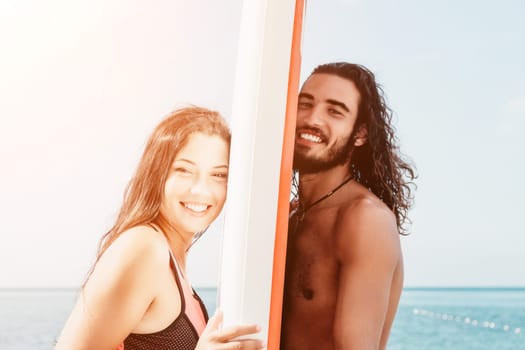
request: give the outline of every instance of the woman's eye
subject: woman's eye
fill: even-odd
[[[191,174],[191,171],[188,169],[182,167],[178,167],[173,170],[178,173],[183,175],[187,175]]]
[[[311,107],[311,104],[306,102],[302,102],[298,103],[298,108],[302,109],[306,109]]]
[[[228,175],[227,173],[215,173],[212,175],[216,178],[221,179],[227,179]]]

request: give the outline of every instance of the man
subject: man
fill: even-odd
[[[403,226],[411,201],[410,182],[415,176],[411,166],[401,159],[391,121],[391,114],[372,73],[362,66],[341,62],[322,65],[316,68],[304,84],[299,94],[294,159],[294,169],[298,174],[297,199],[292,202],[289,230],[281,343],[282,350],[385,349],[403,286],[403,265],[399,234],[404,232]]]

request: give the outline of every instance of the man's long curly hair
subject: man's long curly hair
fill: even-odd
[[[362,126],[367,129],[367,141],[364,145],[353,148],[350,167],[355,180],[365,186],[384,202],[395,214],[399,233],[407,234],[406,224],[410,222],[407,214],[413,202],[413,180],[417,177],[413,168],[403,157],[400,152],[394,128],[391,124],[392,120],[392,111],[387,107],[384,97],[384,92],[380,85],[376,83],[374,74],[363,66],[344,62],[337,62],[320,65],[315,68],[311,75],[318,74],[332,74],[351,81],[355,84],[360,94],[360,99],[357,118],[353,129],[355,134]],[[353,142],[353,136],[348,141]]]

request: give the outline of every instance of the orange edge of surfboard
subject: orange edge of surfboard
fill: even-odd
[[[280,345],[281,322],[284,288],[284,282],[289,206],[292,170],[292,166],[297,105],[301,63],[301,44],[304,7],[304,0],[297,0],[295,6],[288,85],[285,121],[279,185],[279,189],[273,264],[269,322],[267,349],[272,350],[278,350]]]

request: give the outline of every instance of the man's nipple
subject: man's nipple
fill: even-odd
[[[302,290],[302,294],[304,298],[308,300],[312,300],[314,295],[314,291],[312,289],[308,288],[303,288]]]

